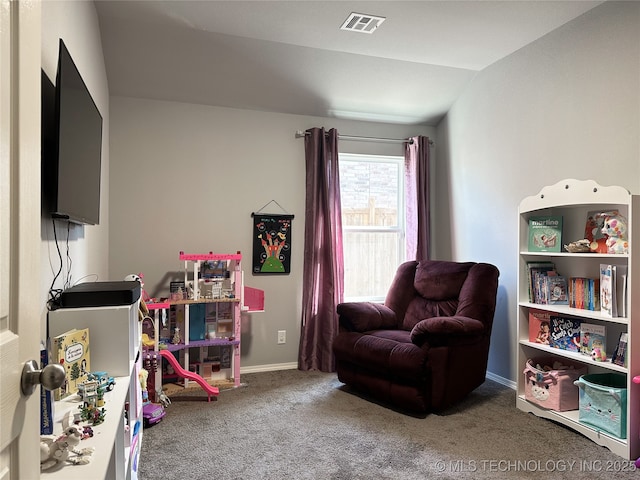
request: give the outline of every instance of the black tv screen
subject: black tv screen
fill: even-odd
[[[48,208],[53,218],[63,218],[75,223],[97,225],[100,219],[100,195],[102,132],[102,117],[64,42],[60,39],[55,91],[55,106],[51,126],[55,131],[47,146],[43,145],[49,151],[42,154],[48,156],[47,174],[43,181],[48,191]],[[43,91],[43,111],[44,112],[44,95]],[[43,113],[43,131],[45,121]]]

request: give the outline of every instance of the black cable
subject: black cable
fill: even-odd
[[[67,289],[71,286],[71,274],[72,260],[70,254],[69,244],[70,230],[70,226],[71,222],[67,220],[67,232],[66,245],[67,267],[67,276],[66,280],[64,284],[64,288]]]
[[[50,297],[47,303],[48,309],[51,310],[57,306],[59,297],[62,290],[60,289],[54,289],[55,283],[62,271],[63,258],[60,249],[58,242],[56,230],[55,219],[52,218],[53,231],[55,243],[59,258],[59,269],[53,279],[49,292]]]

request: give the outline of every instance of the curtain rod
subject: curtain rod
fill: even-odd
[[[383,138],[346,135],[338,134],[339,139],[358,141],[380,142],[387,143],[403,143],[408,142],[413,143],[412,138],[402,139]],[[295,134],[295,138],[301,138],[305,137],[308,133],[306,131],[298,130]],[[433,145],[433,141],[429,139],[429,145]]]

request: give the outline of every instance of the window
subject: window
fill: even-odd
[[[383,301],[398,266],[405,259],[404,234],[404,157],[345,154],[340,154],[339,160],[340,170],[344,257],[344,293],[346,301]]]

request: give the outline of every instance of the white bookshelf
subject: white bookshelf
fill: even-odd
[[[542,189],[538,194],[523,199],[519,207],[519,221],[517,352],[517,389],[516,404],[518,409],[552,420],[569,427],[624,458],[635,461],[640,455],[640,408],[640,393],[637,385],[633,382],[633,377],[640,374],[640,297],[635,279],[640,271],[640,255],[634,253],[634,242],[640,231],[640,198],[620,186],[602,186],[591,180],[584,181],[568,179]],[[534,357],[557,357],[560,361],[564,358],[587,365],[590,374],[612,372],[625,375],[627,392],[626,423],[626,438],[621,439],[580,423],[578,410],[559,412],[542,408],[525,399],[525,379],[523,373],[527,360]],[[599,277],[599,264],[604,263],[628,266],[627,317],[607,318],[598,311],[571,308],[565,305],[542,305],[530,302],[528,291],[527,262],[546,260],[554,262],[559,274],[568,277]],[[587,213],[591,211],[605,211],[616,209],[628,219],[629,254],[568,253],[563,248],[561,252],[528,252],[528,221],[531,216],[559,215],[563,217],[562,245],[584,238]],[[611,357],[617,344],[620,332],[628,332],[627,366],[623,367],[609,362],[597,362],[582,354],[550,347],[529,341],[528,316],[530,309],[545,310],[557,315],[607,326],[607,355]]]
[[[89,328],[89,335],[92,371],[106,371],[116,379],[115,388],[104,396],[106,413],[104,422],[92,428],[94,436],[80,442],[79,448],[95,447],[90,463],[83,465],[66,464],[63,468],[41,472],[41,479],[85,480],[94,478],[124,480],[137,479],[137,465],[143,436],[142,413],[142,396],[138,376],[141,366],[140,350],[141,332],[138,318],[139,300],[132,305],[59,309],[49,313],[49,335],[53,337],[72,328]],[[67,413],[78,412],[82,402],[78,395],[73,394],[54,403],[54,436],[60,435],[63,429],[62,422]],[[125,422],[125,407],[128,403],[129,422]],[[83,427],[88,422],[81,422]]]

